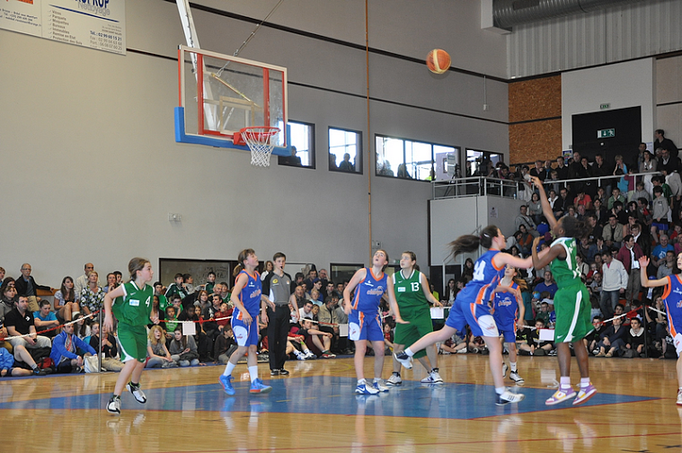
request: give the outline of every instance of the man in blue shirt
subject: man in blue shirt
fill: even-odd
[[[557,284],[554,282],[552,273],[549,271],[545,271],[544,276],[544,281],[538,284],[533,290],[541,293],[546,292],[550,293],[550,298],[554,298],[555,293],[557,292],[558,288]]]
[[[659,239],[659,243],[653,250],[651,258],[651,264],[657,268],[661,263],[665,263],[665,260],[667,251],[674,251],[674,247],[668,242],[668,236],[665,234],[660,234]]]

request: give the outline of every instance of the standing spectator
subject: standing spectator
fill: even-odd
[[[652,203],[653,212],[652,213],[652,226],[654,226],[660,231],[664,232],[668,230],[668,217],[670,213],[669,205],[667,200],[663,194],[663,188],[659,186],[655,186],[653,189],[654,199]]]
[[[168,300],[172,300],[172,296],[179,294],[181,299],[185,299],[187,297],[188,293],[185,287],[184,282],[184,277],[182,273],[177,273],[174,277],[174,282],[169,285],[166,292],[165,296]]]
[[[642,160],[639,164],[639,173],[655,172],[657,169],[658,160],[647,150],[645,150],[642,156]]]
[[[107,293],[112,290],[119,286],[117,282],[117,278],[115,274],[113,273],[109,273],[106,278],[107,282],[107,286],[104,287],[103,290],[106,294]]]
[[[34,374],[43,375],[46,373],[39,368],[26,349],[47,348],[51,348],[51,342],[49,338],[37,335],[33,315],[28,309],[29,305],[28,296],[23,296],[19,296],[14,304],[14,308],[5,316],[5,326],[10,336],[20,338],[13,338],[10,341],[14,349],[14,356],[16,360],[23,360],[26,364],[30,366]],[[29,335],[25,337],[21,336]]]
[[[75,290],[76,294],[80,295],[85,287],[88,286],[89,276],[92,271],[94,271],[94,263],[86,263],[84,266],[84,274],[78,277],[75,282]],[[98,280],[96,285],[101,286]]]
[[[664,129],[657,129],[654,134],[655,138],[653,149],[665,149],[669,151],[672,157],[678,158],[678,150],[675,144],[669,139],[664,136]]]
[[[623,245],[620,249],[617,255],[617,260],[621,262],[628,273],[628,280],[625,295],[626,295],[627,307],[631,307],[634,299],[639,299],[639,293],[641,288],[639,264],[638,260],[644,254],[632,235],[626,235],[623,240]]]
[[[556,158],[557,165],[555,169],[557,171],[557,175],[559,180],[564,180],[568,179],[568,168],[565,164],[564,156],[560,156]]]
[[[50,356],[54,363],[58,373],[81,372],[84,364],[84,357],[98,354],[90,345],[74,335],[74,328],[73,324],[68,324],[64,326],[62,333],[56,336],[53,342]],[[77,353],[79,349],[86,351],[84,356]]]
[[[600,308],[605,319],[608,319],[612,317],[620,295],[625,293],[628,285],[628,274],[621,261],[613,258],[611,253],[607,252],[602,255],[603,262],[602,269],[602,287]]]
[[[40,299],[37,295],[37,290],[39,289],[48,291],[52,291],[51,287],[42,285],[38,285],[33,277],[31,276],[32,268],[29,263],[24,263],[21,267],[21,276],[16,280],[15,285],[18,296],[27,296],[29,303],[28,309],[32,312],[38,311],[39,307],[38,303]]]

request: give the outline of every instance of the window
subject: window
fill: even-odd
[[[458,148],[376,135],[376,175],[426,181],[437,179],[450,179],[453,175],[448,176],[449,172],[454,172],[458,164]]]
[[[361,132],[338,129],[329,127],[329,170],[358,173],[362,173],[362,149],[361,144],[362,136]]]
[[[305,123],[288,121],[289,133],[289,141],[292,148],[296,147],[296,154],[292,156],[278,156],[278,165],[297,166],[315,169],[314,125]]]
[[[499,162],[503,162],[503,155],[499,153],[496,153],[471,149],[467,149],[466,152],[467,159],[466,172],[466,176],[487,176],[492,168]]]

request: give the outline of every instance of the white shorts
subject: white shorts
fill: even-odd
[[[682,356],[682,335],[681,333],[677,333],[673,339],[673,342],[675,346],[678,357]]]

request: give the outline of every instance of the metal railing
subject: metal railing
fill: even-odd
[[[477,176],[479,177],[455,178],[449,181],[432,181],[432,199],[438,199],[457,198],[477,196],[498,196],[508,198],[524,198],[522,192],[530,188],[529,183],[520,181]],[[561,188],[571,186],[581,185],[594,186],[594,190],[599,187],[615,186],[623,176],[611,176],[605,176],[565,180],[546,180],[543,184],[548,192],[552,187],[558,193]],[[643,180],[649,183],[652,176],[662,174],[659,172],[649,172],[624,176],[638,181]],[[607,197],[611,194],[607,192]]]

